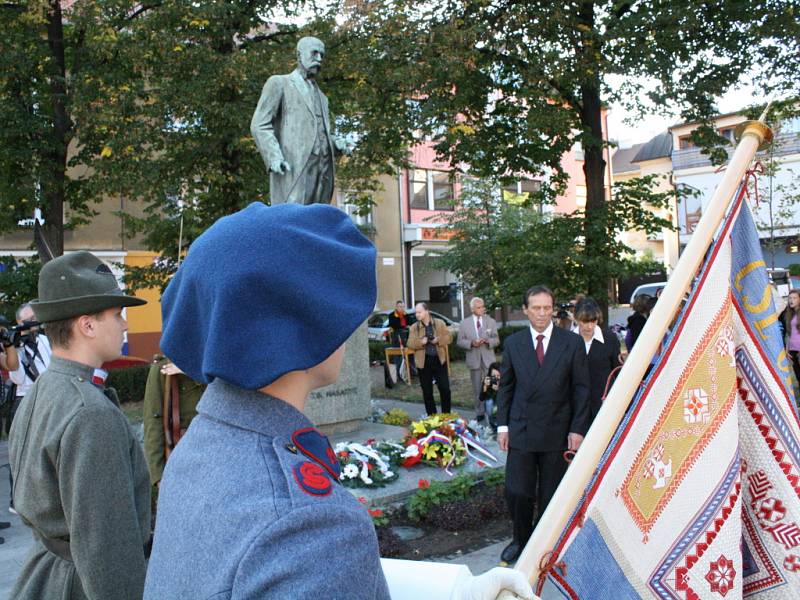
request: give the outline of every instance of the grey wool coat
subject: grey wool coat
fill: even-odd
[[[389,593],[380,562],[377,540],[371,518],[349,491],[337,483],[338,462],[328,442],[303,414],[285,402],[255,391],[246,391],[216,378],[198,403],[198,414],[167,463],[160,489],[156,528],[145,588],[145,600],[156,600],[345,598],[349,600],[389,599]]]
[[[17,600],[139,599],[142,595],[146,565],[143,547],[150,538],[150,483],[143,452],[116,400],[116,394],[92,382],[93,369],[88,366],[53,356],[49,369],[39,377],[20,405],[10,432],[9,452],[14,481],[14,504],[24,523],[31,528],[36,542],[24,565],[11,597]],[[55,548],[59,555],[46,548],[45,543]]]

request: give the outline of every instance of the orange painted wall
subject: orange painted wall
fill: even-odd
[[[147,305],[127,309],[126,313],[128,324],[128,354],[149,360],[158,350],[162,326],[161,316],[160,291],[155,288],[135,292],[136,296],[147,300]],[[143,251],[131,251],[125,258],[125,264],[131,266],[145,266],[150,265],[157,254]]]

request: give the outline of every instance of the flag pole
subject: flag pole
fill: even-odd
[[[600,460],[624,415],[645,373],[697,272],[740,183],[757,151],[772,139],[771,131],[765,122],[769,104],[758,121],[746,121],[737,130],[741,137],[724,175],[667,284],[658,300],[611,390],[534,532],[514,567],[525,574],[534,587],[540,575],[540,560],[554,548],[570,517],[574,511]],[[499,596],[500,600],[514,597],[505,591]]]

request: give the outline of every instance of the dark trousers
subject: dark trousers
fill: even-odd
[[[12,402],[11,410],[10,410],[6,427],[6,433],[10,432],[10,427],[13,421],[15,414],[18,409],[23,397],[21,396],[16,396]],[[9,480],[10,500],[10,506],[13,506],[13,478],[10,465],[9,464],[8,473]]]
[[[564,459],[562,451],[552,452],[527,452],[509,448],[506,465],[506,500],[513,523],[513,531],[514,541],[524,546],[542,515],[567,469],[568,464]],[[534,512],[536,512],[536,517],[534,522]]]
[[[800,362],[798,362],[798,351],[794,351],[790,350],[788,353],[790,357],[793,370],[796,379],[799,385],[800,383]]]
[[[437,355],[425,355],[424,367],[418,369],[419,378],[422,389],[426,413],[430,415],[437,413],[433,392],[433,381],[435,378],[441,401],[442,413],[449,413],[451,410],[451,397],[448,374],[446,365],[441,362]]]

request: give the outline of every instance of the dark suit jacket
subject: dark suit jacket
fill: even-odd
[[[598,413],[602,403],[602,397],[610,372],[620,364],[618,358],[620,354],[620,344],[616,335],[606,328],[602,328],[604,343],[593,340],[587,357],[588,361],[590,388],[589,396],[590,414],[590,423]]]
[[[506,339],[498,398],[498,425],[509,427],[509,443],[511,448],[531,452],[551,452],[565,449],[569,432],[585,434],[589,424],[589,380],[585,347],[581,336],[554,326],[542,366],[538,365],[530,329],[519,331]]]

